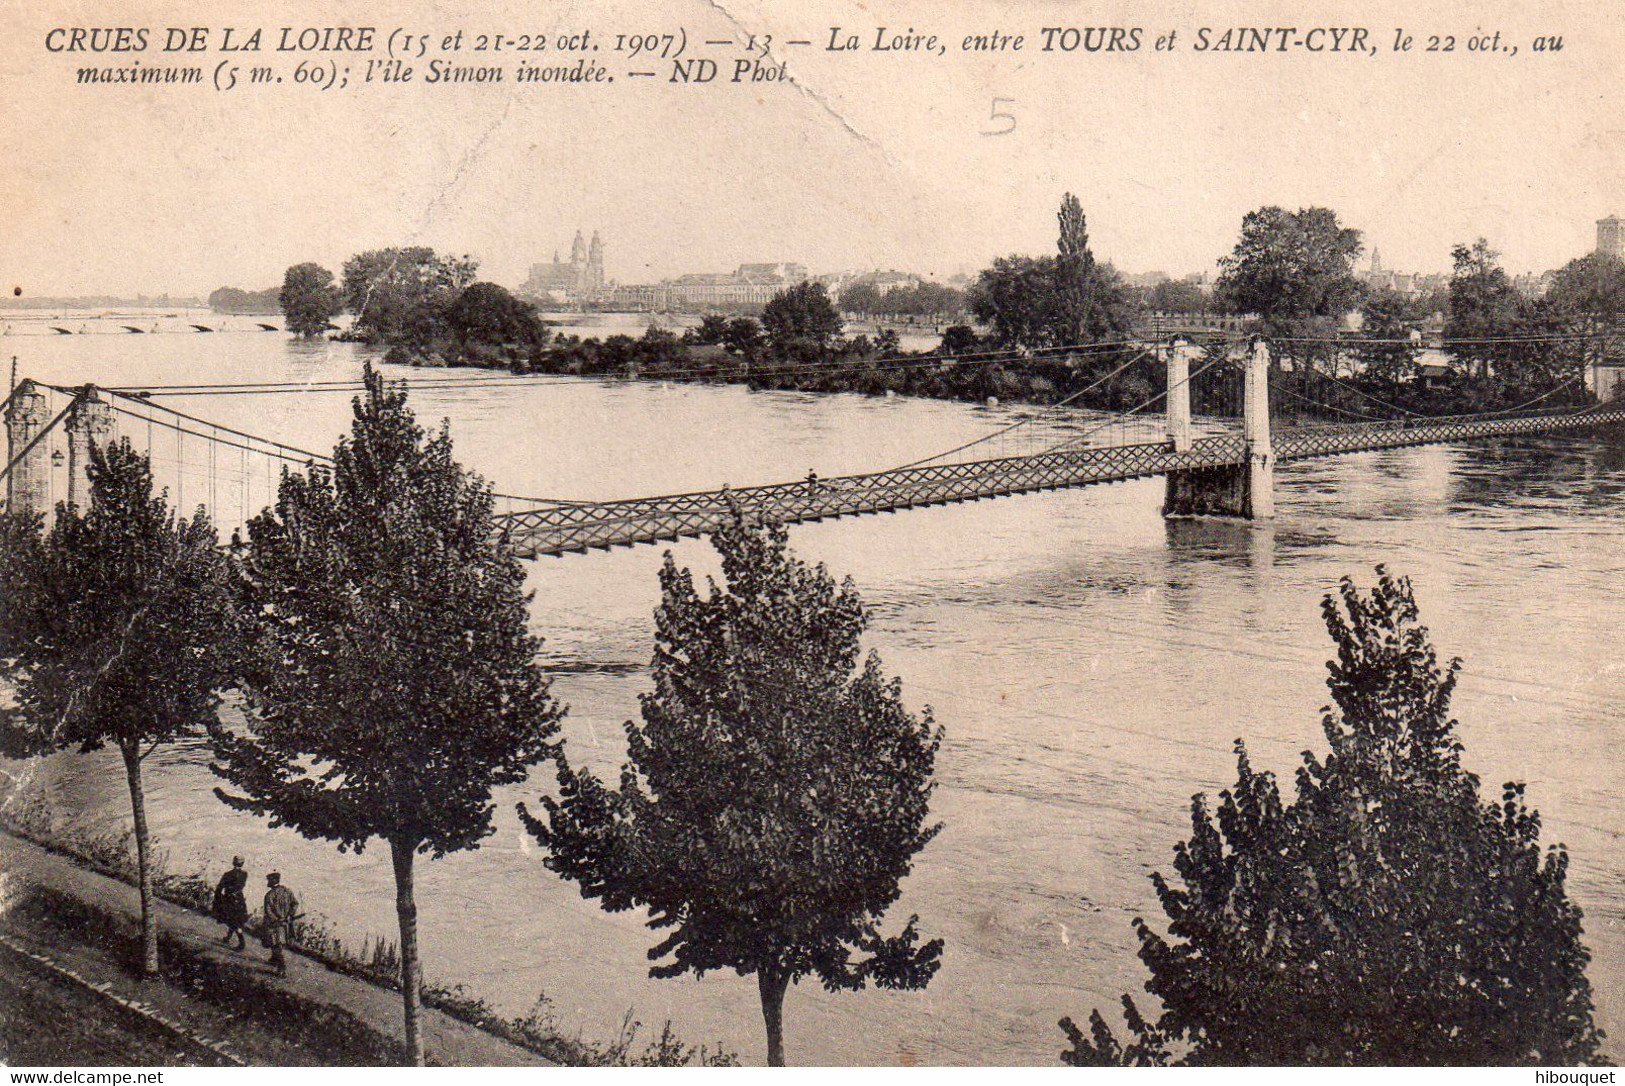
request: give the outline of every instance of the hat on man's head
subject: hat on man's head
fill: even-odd
[[[266,877],[268,883],[275,884],[280,883],[280,873],[273,871],[268,873]]]
[[[232,858],[232,867],[243,867],[245,863],[244,858],[239,855]]]

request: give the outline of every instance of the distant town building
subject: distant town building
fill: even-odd
[[[551,262],[533,264],[526,282],[520,288],[520,295],[551,304],[582,304],[596,301],[604,294],[607,283],[604,270],[604,248],[599,234],[595,231],[589,244],[584,241],[582,233],[578,230],[572,244],[570,261],[560,261],[556,251]]]
[[[1448,288],[1450,276],[1440,273],[1430,274],[1396,272],[1383,267],[1379,249],[1373,249],[1370,271],[1356,277],[1372,289],[1392,291],[1410,297],[1417,297]]]
[[[808,269],[802,264],[791,262],[778,262],[776,263],[749,263],[740,265],[735,274],[735,278],[741,280],[799,283],[809,278]]]
[[[879,271],[863,278],[874,285],[876,293],[883,296],[891,291],[918,287],[924,281],[921,277],[913,274],[894,271]]]
[[[1550,270],[1542,273],[1522,273],[1512,278],[1512,284],[1515,290],[1527,297],[1539,297],[1545,295],[1550,288],[1556,275]]]
[[[1608,254],[1620,259],[1625,259],[1625,221],[1617,216],[1610,216],[1597,221],[1597,243],[1596,248],[1599,253]]]
[[[691,273],[657,284],[618,285],[603,292],[597,300],[600,307],[629,311],[693,311],[758,309],[787,288],[809,279],[808,269],[802,264],[790,262],[742,263],[733,273]]]

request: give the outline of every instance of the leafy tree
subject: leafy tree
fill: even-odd
[[[1238,740],[1238,780],[1211,815],[1203,795],[1192,799],[1192,837],[1174,850],[1181,887],[1152,876],[1170,928],[1166,939],[1136,919],[1142,959],[1163,1012],[1149,1023],[1127,995],[1123,1000],[1132,1043],[1122,1046],[1097,1010],[1087,1036],[1067,1018],[1060,1025],[1072,1043],[1061,1059],[1074,1065],[1445,1064],[1576,1064],[1597,1059],[1601,1034],[1595,1029],[1579,909],[1565,896],[1566,854],[1561,845],[1541,853],[1539,816],[1524,805],[1522,784],[1507,784],[1500,803],[1480,804],[1478,779],[1464,769],[1450,705],[1460,661],[1440,667],[1407,583],[1380,568],[1374,590],[1364,595],[1347,578],[1323,606],[1326,625],[1338,649],[1327,680],[1335,707],[1324,710],[1323,727],[1330,749],[1324,761],[1307,752],[1296,778],[1296,801],[1284,805],[1272,774],[1255,772]]]
[[[776,349],[783,348],[796,341],[805,340],[823,347],[842,331],[842,321],[823,284],[808,280],[779,292],[764,306],[761,322],[763,329]]]
[[[965,311],[966,299],[963,291],[939,283],[923,282],[913,287],[891,293],[899,295],[895,303],[898,314],[938,319],[954,316]]]
[[[879,311],[881,296],[874,282],[868,279],[859,279],[843,288],[839,295],[839,304],[842,311],[865,316],[873,315]]]
[[[534,305],[516,298],[499,284],[478,281],[463,289],[446,310],[445,319],[463,355],[505,350],[517,350],[531,356],[546,344],[551,332],[538,316]]]
[[[1209,306],[1208,296],[1197,283],[1180,280],[1164,280],[1152,288],[1147,299],[1147,306],[1155,311],[1167,313],[1205,313]]]
[[[534,659],[540,642],[528,633],[523,569],[510,550],[494,541],[489,487],[455,463],[448,428],[427,436],[408,410],[404,386],[389,386],[369,365],[351,432],[335,449],[333,466],[284,475],[277,506],[251,521],[243,565],[242,610],[250,625],[240,681],[251,713],[243,731],[215,728],[216,771],[238,791],[215,790],[228,805],[359,852],[375,837],[388,843],[394,868],[406,1041],[415,1063],[424,1059],[418,1017],[421,983],[413,859],[474,848],[493,831],[491,789],[524,780],[528,768],[549,753],[561,712],[550,698],[548,680]]]
[[[424,344],[444,335],[444,313],[463,289],[472,283],[478,266],[471,258],[440,257],[428,247],[375,249],[355,255],[345,263],[343,271],[343,295],[345,307],[355,318],[353,333],[368,343]]]
[[[940,347],[941,354],[956,357],[975,352],[980,347],[980,340],[973,328],[965,325],[952,325],[945,330]]]
[[[699,325],[693,332],[693,342],[703,345],[715,345],[724,343],[728,334],[729,318],[719,314],[710,314],[703,317]]]
[[[1054,270],[1062,303],[1064,325],[1057,330],[1063,343],[1098,342],[1126,329],[1126,325],[1118,317],[1122,305],[1121,288],[1111,270],[1098,265],[1089,247],[1086,220],[1079,201],[1072,193],[1065,193],[1058,215],[1059,232]]]
[[[1391,290],[1368,290],[1361,304],[1363,321],[1354,354],[1368,375],[1390,382],[1408,381],[1417,376],[1420,341],[1413,342],[1411,334],[1425,316],[1414,303],[1401,293]]]
[[[326,330],[332,317],[342,311],[342,301],[332,273],[319,265],[307,262],[291,266],[286,271],[278,300],[288,331],[304,337],[314,337]]]
[[[1550,294],[1541,298],[1517,297],[1517,318],[1508,331],[1511,342],[1483,346],[1479,349],[1494,352],[1496,382],[1506,394],[1502,399],[1524,401],[1535,395],[1543,396],[1541,406],[1556,406],[1565,402],[1583,402],[1588,394],[1582,381],[1588,361],[1607,350],[1606,334],[1608,326],[1597,321],[1594,317],[1572,308],[1567,298]],[[1589,332],[1600,336],[1594,340],[1574,337]]]
[[[741,354],[749,354],[760,344],[762,337],[762,326],[753,318],[742,316],[729,320],[723,342],[727,348]]]
[[[1599,360],[1610,350],[1609,338],[1625,323],[1625,262],[1612,254],[1598,251],[1572,261],[1556,271],[1546,301],[1567,326],[1570,333],[1593,337],[1566,345],[1583,365]]]
[[[1479,238],[1472,246],[1458,245],[1452,249],[1453,267],[1445,332],[1447,338],[1460,341],[1451,345],[1451,353],[1470,373],[1482,378],[1490,376],[1491,364],[1506,357],[1505,346],[1481,341],[1512,336],[1516,331],[1523,308],[1523,302],[1499,262],[1499,254],[1490,248],[1485,239]]]
[[[27,642],[36,604],[36,594],[42,586],[38,578],[43,560],[42,515],[16,513],[0,510],[0,669],[4,669]]]
[[[111,744],[122,756],[131,802],[142,916],[142,972],[158,973],[158,945],[149,832],[142,766],[158,747],[202,730],[216,716],[217,692],[229,685],[235,615],[226,560],[214,528],[200,508],[192,520],[176,519],[163,494],[154,495],[148,461],[122,441],[91,449],[89,507],[83,513],[61,504],[48,537],[28,539],[29,525],[10,517],[4,587],[21,591],[6,607],[6,652],[15,654],[10,673],[16,692],[16,706],[0,711],[0,753],[17,758],[71,749],[88,754]]]
[[[1354,263],[1363,248],[1360,231],[1342,226],[1333,210],[1317,206],[1291,212],[1277,206],[1267,206],[1246,214],[1233,252],[1219,261],[1221,272],[1214,289],[1214,302],[1224,312],[1260,316],[1263,333],[1279,341],[1332,336],[1343,317],[1354,309],[1360,298],[1359,285],[1353,274]],[[1335,358],[1335,348],[1283,343],[1281,352],[1306,362]]]
[[[1053,258],[1012,255],[995,259],[990,267],[981,271],[969,294],[969,303],[973,314],[999,346],[1039,348],[1065,343],[1063,304],[1056,287],[1056,275]]]
[[[662,571],[653,692],[642,697],[642,723],[627,722],[628,760],[614,789],[558,754],[561,799],[544,798],[545,817],[520,816],[547,851],[547,865],[613,912],[645,906],[651,927],[668,933],[649,953],[656,978],[728,968],[757,977],[771,1066],[783,1064],[782,1007],[787,985],[814,974],[831,990],[862,988],[869,980],[888,988],[923,988],[939,966],[941,940],[919,945],[915,917],[893,938],[877,930],[916,854],[937,832],[925,823],[940,730],[905,711],[899,681],[885,678],[875,654],[858,663],[866,613],[854,587],[791,556],[782,526],[753,526],[735,505],[732,520],[713,536],[727,583],[703,596],[668,554]]]

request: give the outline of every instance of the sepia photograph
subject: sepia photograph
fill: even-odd
[[[702,0],[43,0],[9,8],[0,31],[0,396],[0,1059],[13,1083],[188,1084],[192,1068],[884,1067],[889,1068],[1527,1068],[1515,1082],[1609,1084],[1625,1046],[1625,120],[1625,9],[1601,2]]]

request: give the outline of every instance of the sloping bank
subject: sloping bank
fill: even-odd
[[[400,1015],[398,964],[393,945],[378,939],[354,953],[322,925],[300,923],[292,948],[296,954],[286,979],[260,972],[253,964],[263,955],[254,941],[243,956],[220,948],[221,928],[207,915],[213,889],[203,879],[160,871],[154,881],[160,901],[159,924],[167,956],[166,979],[195,991],[227,989],[247,1004],[282,1007],[281,1015],[310,1023],[310,1044],[334,1043],[333,1063],[393,1062],[399,1049]],[[657,1038],[638,1045],[640,1026],[628,1012],[614,1041],[595,1042],[558,1033],[544,999],[526,1017],[504,1018],[463,987],[424,986],[424,1030],[432,1062],[449,1066],[734,1064],[733,1054],[705,1046],[683,1045],[666,1026]],[[49,911],[75,921],[54,934],[72,940],[76,930],[102,933],[130,925],[139,914],[134,867],[126,837],[69,833],[54,826],[44,805],[11,798],[0,807],[0,873],[4,873],[8,907],[41,895],[56,903]]]

